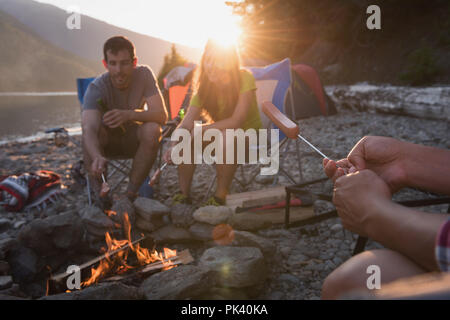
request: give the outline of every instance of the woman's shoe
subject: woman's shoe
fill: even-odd
[[[172,205],[181,204],[192,204],[192,199],[189,197],[181,193],[178,193],[174,195],[172,199]]]
[[[205,203],[204,202],[202,206],[224,206],[225,204],[225,200],[219,198],[215,196],[211,196]]]

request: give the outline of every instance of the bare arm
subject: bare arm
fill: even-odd
[[[370,238],[393,250],[398,251],[428,270],[438,270],[434,252],[436,236],[441,226],[448,218],[448,214],[430,214],[396,204],[391,199],[391,193],[386,182],[371,170],[367,169],[341,176],[336,180],[334,189],[333,200],[344,227],[351,231]]]
[[[101,113],[97,110],[82,110],[82,138],[84,146],[92,159],[100,155],[101,155],[100,143],[99,141],[98,134],[100,129],[101,123]]]
[[[99,132],[101,124],[101,115],[99,111],[90,109],[92,110],[82,110],[82,140],[83,146],[88,154],[92,161],[91,168],[89,168],[92,174],[99,175],[105,170],[106,160],[103,156],[101,152],[99,137]]]
[[[133,121],[150,122],[156,122],[162,126],[167,122],[168,116],[166,108],[163,100],[161,95],[158,90],[158,93],[146,99],[148,110],[146,111],[142,111],[138,109],[133,111],[132,115],[129,119]]]
[[[439,271],[435,256],[435,244],[437,233],[444,222],[448,220],[449,214],[428,213],[402,206],[393,202],[389,202],[380,205],[378,209],[378,214],[374,215],[373,221],[368,227],[368,233],[369,237],[388,247],[405,255],[429,271]]]

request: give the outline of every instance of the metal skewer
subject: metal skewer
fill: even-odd
[[[313,149],[323,157],[323,158],[330,159],[329,157],[328,157],[313,145],[307,140],[299,134],[297,136],[300,138],[306,143]]]

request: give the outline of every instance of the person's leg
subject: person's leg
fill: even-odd
[[[190,190],[193,176],[195,171],[196,165],[194,164],[180,164],[177,169],[178,169],[179,186],[180,186],[181,191],[184,196],[189,197],[190,195]]]
[[[427,272],[408,258],[397,252],[387,249],[377,249],[363,252],[349,259],[332,272],[324,281],[322,289],[322,299],[336,299],[344,293],[354,289],[370,290],[367,287],[367,281],[372,273],[368,273],[367,268],[371,265],[375,265],[379,267],[380,271],[380,281],[381,285],[388,283],[401,278],[413,276]]]
[[[137,194],[139,188],[148,174],[156,158],[161,138],[161,128],[158,123],[150,122],[145,122],[137,128],[137,137],[139,145],[133,160],[132,168],[130,174],[130,178],[127,192],[131,194]]]
[[[232,152],[234,156],[234,160],[233,164],[216,164],[217,180],[217,187],[214,196],[224,201],[227,195],[228,195],[229,189],[233,180],[235,172],[237,168],[237,139],[233,137],[234,141],[233,147],[229,146],[227,149],[226,131],[224,130],[222,131],[223,143],[223,155],[224,163],[227,157],[227,153]],[[247,148],[247,144],[242,147]]]

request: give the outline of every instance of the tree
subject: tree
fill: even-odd
[[[164,87],[163,79],[174,67],[181,66],[185,65],[188,61],[178,53],[175,44],[172,44],[171,48],[171,52],[165,55],[164,58],[164,63],[158,75],[158,83],[160,88]]]

